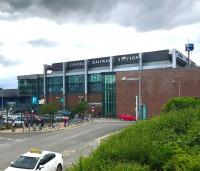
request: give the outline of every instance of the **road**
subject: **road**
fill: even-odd
[[[97,139],[108,134],[119,130],[130,125],[130,122],[123,122],[125,121],[118,122],[103,121],[99,122],[74,128],[67,130],[58,131],[54,132],[38,133],[11,134],[0,133],[0,170],[4,170],[10,163],[10,162],[15,160],[18,156],[26,152],[33,147],[37,147],[44,150],[48,150],[58,152],[63,154],[65,167],[69,166],[73,162],[77,161],[80,156],[86,155],[100,143]]]

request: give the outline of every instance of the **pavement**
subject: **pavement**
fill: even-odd
[[[31,129],[27,128],[15,128],[15,131],[14,131],[11,129],[4,129],[0,130],[0,133],[10,133],[14,134],[21,133],[40,133],[49,132],[60,131],[73,128],[81,126],[88,124],[95,123],[94,121],[92,122],[84,122],[79,124],[75,124],[64,127],[64,123],[62,122],[56,124],[53,128],[48,126],[49,125],[45,125],[40,131],[38,127],[35,128],[31,127],[29,128]]]
[[[19,133],[40,133],[49,132],[60,131],[69,129],[81,126],[88,124],[100,123],[107,122],[122,122],[122,121],[118,119],[102,118],[95,119],[97,118],[94,119],[89,121],[90,122],[85,122],[77,124],[75,124],[64,127],[64,123],[63,122],[57,123],[58,124],[54,126],[56,127],[51,128],[53,127],[48,127],[48,125],[45,125],[43,129],[42,127],[42,130],[39,130],[37,126],[35,129],[32,127],[31,126],[29,131],[29,128],[15,128],[15,131],[14,131],[11,129],[4,129],[0,130],[0,133],[10,133],[14,134]]]

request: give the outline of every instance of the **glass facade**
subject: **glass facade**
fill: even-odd
[[[62,94],[63,86],[63,78],[62,76],[59,76],[55,77],[47,77],[47,93],[50,94]]]
[[[66,79],[66,84],[67,88],[66,86],[67,93],[84,93],[85,89],[84,80],[84,74],[80,74],[82,75],[77,75],[67,76]]]
[[[95,93],[102,92],[102,75],[100,74],[92,74],[88,75],[88,92],[91,93]]]
[[[102,117],[116,117],[116,78],[115,73],[96,73],[94,74],[88,74],[88,93],[98,93],[102,94]],[[19,91],[21,96],[25,96],[34,97],[32,96],[40,97],[40,95],[43,95],[43,87],[44,85],[43,78],[39,78],[35,79],[19,79],[18,82]],[[85,77],[84,73],[79,75],[73,75],[67,76],[65,77],[66,81],[66,94],[84,93],[85,91]],[[63,92],[63,77],[61,76],[56,76],[54,77],[46,77],[46,87],[47,95],[50,94],[62,94]]]
[[[39,95],[43,95],[44,93],[44,84],[43,86],[44,82],[43,84],[43,78],[39,78],[38,81],[38,89]]]
[[[108,73],[103,75],[102,86],[103,84],[102,90],[103,88],[102,94],[103,110],[102,108],[103,117],[116,117],[116,78],[115,73]]]
[[[36,79],[20,79],[18,83],[19,93],[20,95],[27,96],[37,96],[38,94],[39,87],[38,86],[38,80]]]

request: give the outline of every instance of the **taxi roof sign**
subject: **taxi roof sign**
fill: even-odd
[[[43,151],[38,148],[31,148],[30,151],[32,153],[36,153],[41,154],[42,152]]]

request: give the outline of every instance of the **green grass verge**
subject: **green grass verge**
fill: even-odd
[[[110,137],[105,141],[103,141],[97,149],[91,153],[91,155],[85,158],[80,158],[80,160],[70,168],[66,169],[66,171],[108,171],[106,170],[115,171],[148,171],[152,170],[181,171],[200,171],[200,108],[193,108],[175,111],[171,111],[170,113],[161,114],[160,116],[144,121],[140,121],[121,131],[121,132]]]

